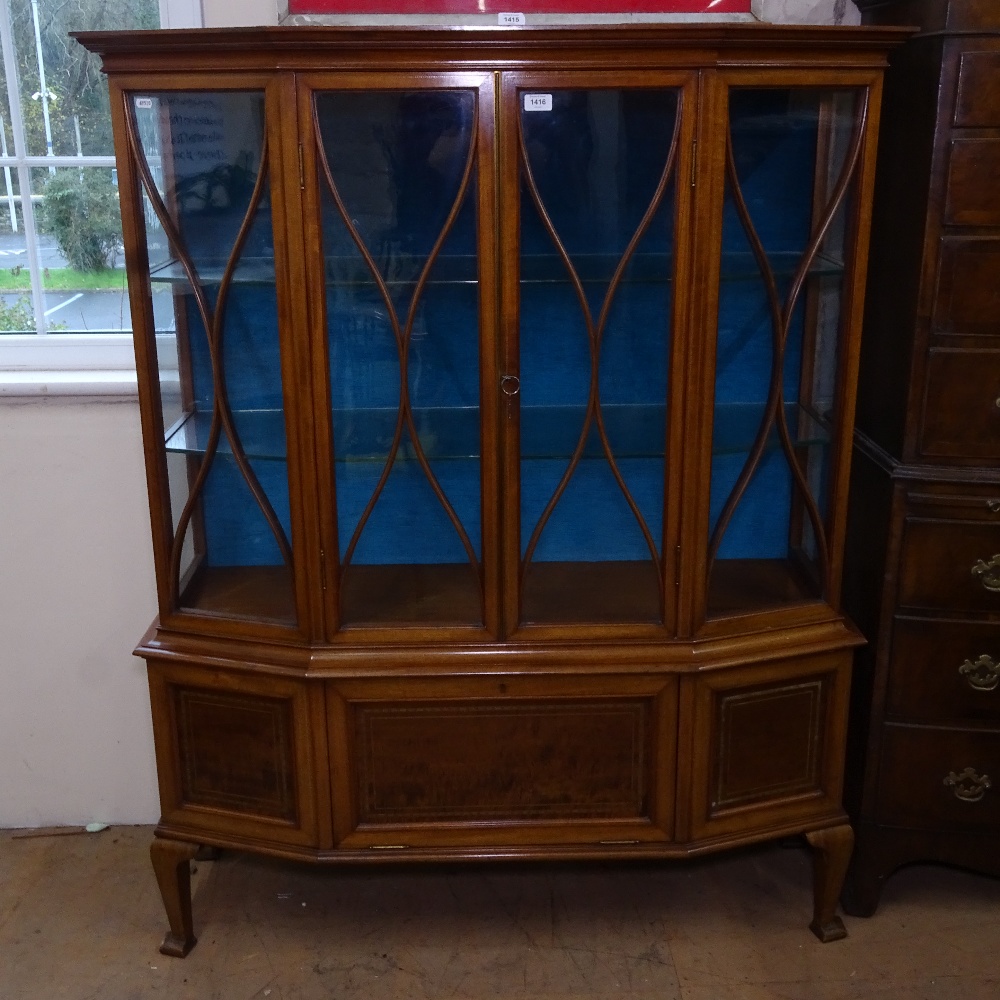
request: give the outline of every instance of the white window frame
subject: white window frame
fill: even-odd
[[[31,300],[38,333],[21,335],[0,335],[0,397],[49,395],[129,397],[136,393],[132,332],[92,334],[80,333],[48,335],[44,322],[45,303],[41,269],[37,253],[37,235],[32,204],[29,198],[22,205],[27,262],[32,278]],[[0,164],[18,172],[20,191],[31,191],[31,170],[41,167],[115,167],[115,156],[31,156],[26,149],[19,101],[14,98],[9,109],[14,140],[13,156],[0,157]],[[200,27],[203,23],[201,0],[159,0],[161,28]],[[0,0],[0,41],[9,94],[18,96],[20,88],[14,55],[8,1]]]

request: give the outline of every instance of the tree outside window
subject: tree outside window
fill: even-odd
[[[158,0],[0,0],[3,69],[0,85],[0,333],[117,332],[130,329],[125,273],[121,253],[121,237],[108,92],[99,61],[68,36],[72,30],[155,29],[160,23]]]

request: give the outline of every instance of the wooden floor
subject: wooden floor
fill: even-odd
[[[879,913],[869,920],[847,918],[848,940],[821,946],[808,931],[811,870],[808,855],[796,845],[770,846],[686,864],[320,869],[232,854],[198,864],[193,886],[199,945],[184,961],[157,953],[165,923],[148,861],[149,829],[128,827],[77,837],[20,840],[0,831],[0,999],[9,1000],[128,1000],[155,996],[180,1000],[371,1000],[641,998],[661,1000],[853,1000],[974,1000],[1000,997],[1000,881],[937,867],[909,867],[889,881]]]

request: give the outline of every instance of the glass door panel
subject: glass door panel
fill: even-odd
[[[861,93],[853,90],[789,89],[733,89],[730,94],[716,364],[710,516],[708,613],[715,616],[820,600],[826,596],[829,561],[827,549],[831,439],[839,381],[841,310],[861,142]]]
[[[477,253],[477,91],[463,89],[327,92],[315,94],[313,111],[320,186],[340,574],[340,619],[343,624],[402,624],[475,625],[483,623],[479,350],[479,265]]]
[[[128,102],[134,166],[143,186],[143,210],[150,274],[173,531],[169,576],[176,605],[185,610],[288,624],[295,623],[287,453],[279,348],[269,167],[262,92],[134,92]]]
[[[521,620],[528,623],[658,623],[663,621],[663,538],[666,447],[679,114],[677,89],[523,89],[518,95],[520,180],[519,377]]]

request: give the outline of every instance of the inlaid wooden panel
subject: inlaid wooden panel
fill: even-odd
[[[1000,239],[988,238],[945,238],[941,245],[938,286],[934,312],[934,334],[974,335],[1000,337]],[[994,365],[1000,371],[1000,357]]]
[[[1000,351],[931,350],[928,360],[921,425],[920,448],[922,454],[935,457],[978,459],[1000,459]]]
[[[945,220],[947,224],[978,226],[1000,226],[1000,186],[995,182],[1000,173],[1000,139],[988,138],[962,139],[953,141],[948,175]]]
[[[899,576],[898,605],[903,608],[968,611],[1000,611],[1000,593],[983,584],[990,581],[973,571],[982,564],[988,565],[1000,551],[1000,520],[994,522],[957,519],[914,518],[905,520],[903,546]]]
[[[332,839],[323,689],[321,684],[273,674],[252,664],[233,664],[224,669],[149,657],[149,679],[162,811],[160,829],[178,838],[196,839],[201,833],[300,846],[323,846]]]
[[[823,715],[825,707],[823,678],[814,678],[805,681],[725,694],[718,698],[718,738],[713,779],[712,811],[775,797],[793,795],[818,788]]]
[[[919,828],[995,828],[1000,822],[1000,733],[886,725],[879,777],[878,818],[881,822]]]
[[[685,712],[693,711],[693,747],[709,747],[708,755],[695,753],[692,779],[691,836],[723,835],[732,831],[775,826],[811,815],[836,815],[840,809],[841,787],[839,749],[845,725],[851,654],[847,651],[779,662],[762,667],[720,671],[685,680],[686,696],[682,696],[682,727]]]
[[[491,704],[484,701],[356,706],[354,724],[357,742],[359,819],[365,824],[452,821],[644,817],[649,779],[649,707],[647,701],[582,701],[560,702],[534,701]]]
[[[958,96],[954,118],[954,125],[965,127],[1000,127],[1000,51],[994,49],[983,51],[968,51],[962,54],[960,63]]]
[[[291,821],[296,819],[295,778],[291,704],[288,700],[176,687],[174,692],[182,800],[184,804],[214,807]]]
[[[976,621],[921,619],[898,617],[892,635],[887,712],[898,720],[930,722],[971,723],[1000,726],[1000,623],[985,623]]]

